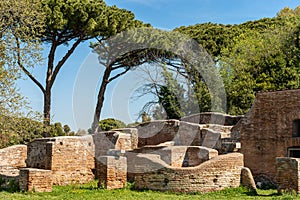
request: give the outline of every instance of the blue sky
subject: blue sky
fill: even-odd
[[[133,12],[137,19],[150,24],[155,27],[168,30],[171,30],[177,27],[209,22],[227,24],[237,24],[252,20],[256,20],[265,17],[274,17],[279,10],[287,6],[293,9],[300,4],[299,0],[197,0],[106,0],[107,5],[116,5],[120,8],[124,8]],[[104,68],[98,64],[97,58],[91,51],[88,41],[79,46],[62,69],[54,85],[52,93],[52,111],[53,121],[59,121],[63,124],[69,124],[74,131],[80,128],[86,129],[91,125],[95,103],[95,97],[97,93],[97,88]],[[101,118],[114,117],[122,120],[127,123],[134,122],[137,114],[148,97],[144,97],[138,101],[134,101],[130,98],[133,94],[134,90],[141,86],[141,82],[134,73],[130,73],[109,85],[105,99],[103,113]],[[43,108],[43,98],[42,94],[36,86],[28,80],[21,80],[18,83],[23,94],[28,97],[34,110],[42,112]],[[41,67],[37,67],[32,70],[36,77],[44,84],[45,68]],[[66,48],[60,48],[57,57],[62,56],[65,52]],[[45,56],[49,52],[46,46],[45,51]]]

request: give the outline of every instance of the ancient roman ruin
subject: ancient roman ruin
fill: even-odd
[[[134,128],[126,128],[82,136],[70,136],[38,139],[26,145],[17,145],[0,150],[0,181],[1,187],[9,187],[12,181],[17,182],[21,190],[28,191],[52,191],[52,185],[65,185],[75,183],[86,183],[98,178],[98,186],[110,189],[123,188],[128,181],[135,182],[135,189],[147,189],[163,191],[186,192],[210,192],[243,185],[255,190],[257,185],[268,183],[277,185],[278,191],[289,190],[300,192],[299,180],[300,134],[300,90],[292,90],[258,93],[255,101],[249,113],[244,116],[231,116],[218,113],[203,113],[194,115],[178,120],[166,120],[146,122]]]

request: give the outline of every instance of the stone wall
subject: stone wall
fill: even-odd
[[[272,92],[259,93],[256,95],[256,99],[250,111],[246,116],[241,127],[241,151],[244,155],[245,161],[245,166],[250,168],[255,177],[262,175],[269,177],[273,182],[276,174],[276,157],[286,157],[288,154],[288,147],[300,147],[300,137],[293,137],[293,121],[296,119],[300,119],[300,89],[297,90],[291,90]]]
[[[27,156],[27,146],[25,145],[15,145],[6,148],[0,149],[0,167],[6,166],[7,167],[11,167],[18,168],[25,167],[26,165],[25,161]]]
[[[14,167],[0,166],[0,188],[3,188],[8,189],[10,187],[10,183],[14,183],[12,182],[18,183],[19,179],[19,169]]]
[[[201,113],[192,115],[185,117],[184,117],[180,120],[182,121],[199,124],[217,124],[221,125],[232,126],[236,124],[243,116],[231,116],[226,114],[220,113],[208,112],[204,112],[206,113]]]
[[[299,166],[300,159],[292,158],[276,158],[276,170],[277,168],[276,177],[277,187],[279,192],[286,191],[291,191],[293,190],[300,194],[300,164]]]
[[[229,127],[217,125],[202,125],[196,124],[175,120],[163,120],[159,121],[155,121],[147,122],[142,124],[137,127],[138,131],[138,146],[141,147],[148,145],[158,145],[166,142],[173,141],[175,146],[199,146],[203,145],[204,140],[210,138],[205,138],[211,135],[209,133],[218,133],[218,139],[219,141],[224,133],[228,137],[230,137],[230,129],[233,127],[229,126]]]
[[[231,141],[231,132],[232,126],[225,126],[214,124],[208,124],[202,125],[196,124],[175,120],[162,120],[158,121],[154,121],[148,122],[142,124],[137,127],[138,131],[139,140],[138,147],[158,145],[168,142],[172,141],[174,146],[204,146],[204,147],[217,149],[221,153],[228,153],[223,150],[222,144],[222,140],[226,138]]]
[[[144,173],[137,173],[135,176],[135,185],[136,189],[147,189],[163,191],[184,192],[207,192],[216,191],[231,187],[240,187],[241,170],[243,167],[243,155],[239,153],[231,153],[233,154],[222,155],[215,157],[210,160],[205,162],[202,164],[195,167],[181,168],[173,168],[167,165],[158,158],[152,157],[147,157],[143,156],[144,162],[148,165],[144,165]],[[149,167],[154,167],[158,170],[145,169]]]

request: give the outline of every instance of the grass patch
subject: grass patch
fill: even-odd
[[[112,190],[98,189],[96,180],[88,184],[80,185],[58,186],[53,186],[53,192],[49,193],[20,192],[12,192],[4,191],[0,192],[0,199],[11,200],[40,200],[50,199],[61,200],[83,200],[104,199],[108,200],[125,199],[125,200],[138,199],[156,200],[165,199],[174,200],[180,199],[184,200],[201,199],[215,199],[213,200],[220,199],[262,199],[282,199],[286,200],[293,199],[300,199],[300,197],[294,193],[285,193],[281,195],[277,194],[276,190],[258,190],[257,194],[249,191],[245,188],[241,187],[234,189],[228,189],[217,192],[208,193],[204,194],[198,193],[188,194],[165,192],[160,192],[148,190],[142,191],[136,191],[132,189],[132,185],[130,183],[125,189]]]

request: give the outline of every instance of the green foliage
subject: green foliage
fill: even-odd
[[[109,119],[104,119],[99,122],[99,127],[100,131],[108,131],[112,129],[125,128],[126,126],[127,125],[123,122],[119,120],[111,118],[107,118]]]
[[[31,141],[35,139],[40,138],[47,136],[52,137],[70,135],[70,132],[65,132],[62,127],[61,123],[54,123],[49,126],[45,127],[41,120],[41,116],[35,113],[34,115],[23,117],[0,115],[0,148],[2,148],[13,145],[20,144],[26,144]]]
[[[260,33],[254,30],[239,36],[235,41],[235,45],[229,48],[224,48],[220,60],[221,72],[226,86],[228,101],[228,114],[243,114],[248,111],[254,101],[256,92],[300,88],[300,73],[299,69],[300,64],[299,55],[299,40],[296,39],[299,34],[298,27],[296,30],[294,26],[286,26],[271,30],[267,30],[263,33]]]
[[[268,91],[300,88],[300,57],[299,33],[300,19],[300,6],[294,9],[286,8],[279,12],[276,18],[265,18],[255,21],[251,21],[237,25],[227,25],[207,23],[186,27],[182,27],[174,29],[188,35],[199,42],[213,57],[221,73],[225,86],[227,94],[227,106],[229,114],[245,114],[250,108],[255,98],[256,93],[262,91]],[[201,102],[200,111],[203,107],[205,111],[209,106],[210,98],[201,76],[193,74],[193,70],[188,73],[196,77],[193,87],[196,92],[196,96],[201,94],[202,100],[198,98],[198,102]]]
[[[164,109],[167,115],[168,120],[169,119],[180,119],[183,115],[182,111],[181,110],[181,102],[182,104],[184,98],[183,95],[183,89],[173,77],[173,74],[170,72],[168,72],[166,66],[161,67],[163,68],[162,74],[164,78],[165,85],[159,85],[158,95],[157,93],[159,103]]]

